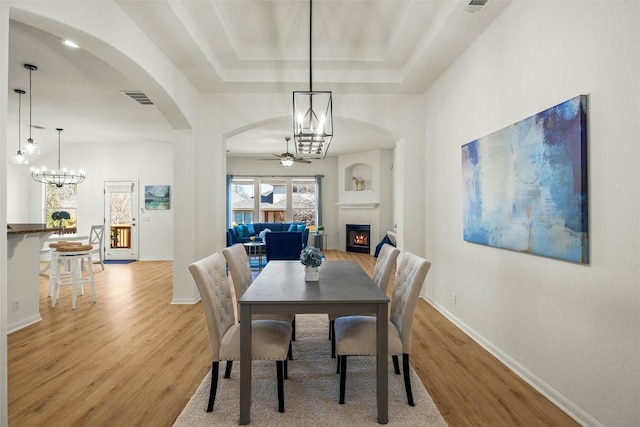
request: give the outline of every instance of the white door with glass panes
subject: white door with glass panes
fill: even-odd
[[[105,200],[105,225],[104,244],[106,249],[105,260],[138,260],[138,229],[137,225],[138,203],[138,181],[107,181],[104,188]]]

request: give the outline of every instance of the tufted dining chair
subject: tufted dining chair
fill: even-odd
[[[240,360],[240,324],[236,320],[230,287],[227,277],[226,265],[223,255],[216,253],[189,265],[189,269],[195,281],[202,300],[209,333],[212,362],[211,384],[207,412],[213,411],[217,387],[219,367],[219,361],[227,361],[224,377],[229,379],[233,360]],[[252,325],[252,360],[276,360],[278,406],[279,412],[284,412],[284,390],[283,379],[287,379],[287,355],[290,344],[291,326],[288,322],[269,320],[253,320]]]
[[[403,253],[399,258],[391,299],[390,316],[388,324],[388,353],[394,357],[394,369],[399,374],[397,358],[400,354],[403,358],[403,370],[406,394],[409,406],[414,406],[410,382],[409,357],[411,350],[412,324],[421,288],[431,265],[429,261],[410,253]],[[369,316],[346,316],[335,319],[335,340],[339,366],[340,378],[340,394],[339,403],[344,404],[347,364],[347,357],[351,355],[376,355],[376,318]]]
[[[251,284],[253,280],[247,254],[243,244],[239,243],[223,249],[223,254],[228,264],[237,300],[241,297]],[[295,314],[258,314],[253,316],[253,320],[262,319],[289,321],[292,325],[292,340],[295,340]],[[239,321],[241,320],[239,315],[240,311],[238,306],[237,312]]]
[[[384,244],[381,248],[375,265],[372,277],[376,285],[386,293],[387,292],[388,284],[400,250],[389,244]],[[334,323],[338,315],[329,312],[329,338],[331,341],[331,357],[335,359],[335,343],[334,336],[335,332]],[[370,316],[374,316],[373,312]]]

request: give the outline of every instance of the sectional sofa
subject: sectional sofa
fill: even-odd
[[[304,223],[253,223],[251,224],[240,224],[228,229],[227,236],[227,245],[229,246],[239,243],[246,243],[252,241],[251,237],[254,237],[253,241],[261,242],[263,240],[260,235],[261,232],[267,229],[273,232],[297,232],[301,233],[302,248],[306,247],[308,239],[309,230]]]

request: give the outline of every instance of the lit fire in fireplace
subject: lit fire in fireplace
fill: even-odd
[[[367,245],[368,240],[368,236],[364,234],[359,234],[354,236],[354,244],[359,245]]]

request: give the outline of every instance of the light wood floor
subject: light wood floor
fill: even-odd
[[[97,304],[92,304],[89,291],[79,298],[77,309],[71,310],[70,289],[63,289],[57,307],[52,310],[46,292],[46,276],[40,276],[40,309],[43,321],[8,335],[8,356],[9,426],[171,426],[208,371],[210,364],[207,330],[201,305],[172,305],[172,262],[136,262],[128,265],[107,265],[104,272],[96,266]],[[414,323],[412,363],[449,426],[572,426],[577,424],[472,341],[428,304],[421,300]],[[372,273],[375,259],[368,255],[328,251],[327,259],[358,260],[367,272]]]

